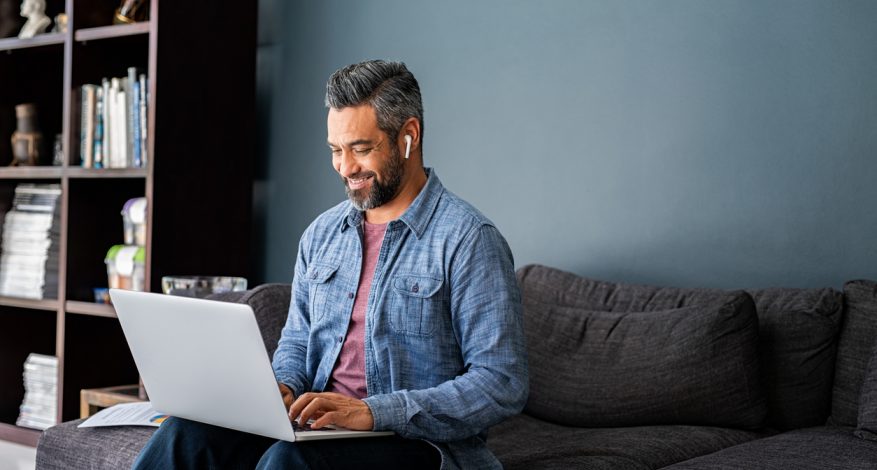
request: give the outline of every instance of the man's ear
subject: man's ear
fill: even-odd
[[[405,138],[406,134],[411,136],[411,142],[410,147],[412,152],[420,147],[421,129],[420,123],[417,118],[411,117],[403,124],[399,135],[397,144],[403,149],[406,149],[407,143]]]

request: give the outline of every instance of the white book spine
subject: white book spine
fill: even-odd
[[[110,80],[108,104],[109,110],[109,118],[110,148],[109,157],[105,163],[106,168],[115,167],[115,163],[118,158],[119,147],[118,136],[117,108],[118,98],[118,79],[114,78]]]
[[[103,137],[101,160],[95,162],[95,167],[105,167],[107,162],[109,161],[110,147],[110,143],[111,139],[110,132],[109,105],[110,83],[108,79],[104,78],[102,81],[103,97],[102,115],[103,125]]]
[[[139,78],[140,86],[140,122],[141,130],[140,134],[141,156],[141,166],[146,167],[147,161],[147,101],[148,97],[147,90],[147,80],[145,74],[140,74]]]
[[[124,168],[129,166],[130,157],[128,153],[127,118],[127,91],[123,88],[119,90],[117,97],[118,101],[116,106],[117,116],[119,144],[118,150],[117,161],[115,167],[120,168]]]

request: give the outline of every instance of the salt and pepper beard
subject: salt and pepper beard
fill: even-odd
[[[346,193],[353,206],[360,211],[365,211],[376,208],[392,200],[398,193],[401,183],[402,176],[404,172],[404,164],[401,155],[397,146],[391,145],[392,150],[391,157],[386,164],[382,166],[381,171],[382,176],[385,181],[384,183],[378,180],[378,176],[373,172],[365,173],[365,176],[372,176],[372,181],[367,195],[364,196],[360,194],[366,188],[359,190],[351,190],[345,177],[342,178]]]

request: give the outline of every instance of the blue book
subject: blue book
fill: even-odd
[[[140,85],[139,81],[133,81],[133,103],[132,112],[130,116],[133,121],[133,167],[138,168],[142,167],[142,158],[140,141],[141,139],[140,110]]]
[[[96,103],[95,122],[93,168],[100,168],[103,160],[103,112],[104,100],[102,87],[96,87]]]

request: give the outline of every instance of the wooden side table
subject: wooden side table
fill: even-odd
[[[80,418],[87,418],[101,409],[121,403],[128,403],[146,401],[140,395],[140,387],[136,384],[128,385],[108,387],[95,389],[82,389],[80,392]]]

